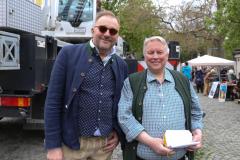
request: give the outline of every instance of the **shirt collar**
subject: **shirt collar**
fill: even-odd
[[[174,83],[174,80],[169,70],[165,68],[164,71],[165,75],[164,73],[164,81],[166,81]],[[154,74],[148,69],[147,70],[147,82],[149,83],[154,81],[158,81],[157,80]]]
[[[104,67],[115,53],[115,47],[112,48],[112,49],[107,55],[103,60],[102,58],[102,61],[104,65]],[[91,39],[89,43],[90,43],[90,47],[94,49],[94,47],[99,55],[99,51],[97,47],[95,47],[95,46],[92,39]]]

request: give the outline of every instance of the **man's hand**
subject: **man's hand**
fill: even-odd
[[[197,130],[192,131],[193,139],[194,142],[201,142],[199,144],[191,146],[186,149],[189,151],[194,151],[201,148],[202,146],[202,131],[199,129],[195,129]]]
[[[164,144],[163,139],[159,138],[156,138],[152,137],[144,131],[143,131],[137,136],[137,140],[142,143],[147,145],[156,153],[162,156],[169,156],[175,154],[175,153],[172,149],[168,148],[163,145]]]
[[[51,149],[47,151],[47,160],[63,160],[63,153],[62,148],[54,148],[56,149]]]
[[[163,145],[164,144],[163,139],[159,138],[152,138],[151,142],[149,143],[150,145],[149,147],[156,153],[162,156],[170,156],[176,153],[172,150],[173,149],[168,148]]]
[[[114,131],[112,132],[110,132],[112,133],[108,136],[106,146],[105,144],[104,151],[108,152],[112,152],[117,146],[119,142],[118,136],[116,132]]]

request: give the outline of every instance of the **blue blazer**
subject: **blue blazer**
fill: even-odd
[[[57,148],[62,146],[62,143],[73,149],[80,149],[78,130],[77,116],[78,110],[77,106],[72,105],[72,101],[78,90],[92,62],[91,51],[89,44],[83,44],[71,45],[63,47],[58,55],[54,65],[52,71],[45,103],[44,115],[45,127],[45,145],[46,149]],[[127,76],[127,64],[119,56],[115,55],[113,57],[112,67],[116,80],[116,84],[114,100],[113,113],[113,127],[117,132],[120,139],[121,140],[125,139],[124,138],[123,134],[118,124],[117,119],[118,102],[120,98],[121,91],[123,84],[124,80]]]

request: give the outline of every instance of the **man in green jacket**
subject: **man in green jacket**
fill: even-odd
[[[165,68],[166,63],[168,59],[169,50],[166,41],[162,37],[156,36],[145,39],[143,53],[148,69],[143,72],[130,75],[128,79],[125,80],[119,103],[118,115],[118,119],[120,126],[125,134],[127,142],[123,151],[124,160],[143,160],[163,160],[167,159],[178,160],[184,160],[187,153],[187,151],[194,151],[202,147],[202,113],[198,98],[193,88],[186,77],[179,73]],[[166,130],[190,130],[193,136],[193,141],[199,142],[198,144],[182,148],[176,150],[165,146],[163,140],[163,136]],[[192,159],[192,156],[188,156]]]

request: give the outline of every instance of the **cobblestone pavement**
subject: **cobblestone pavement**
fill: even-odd
[[[232,101],[220,102],[216,99],[212,99],[203,96],[199,93],[200,102],[202,106],[203,110],[206,114],[204,121],[203,148],[199,151],[198,156],[195,160],[240,160],[240,154],[239,150],[240,146],[240,105]],[[44,137],[43,132],[33,131],[26,131],[21,129],[22,122],[15,120],[9,122],[7,118],[0,121],[0,160],[42,160],[46,158],[46,154],[43,148],[43,141]],[[122,154],[119,146],[114,152],[111,160],[122,160]]]
[[[204,119],[203,142],[204,146],[202,150],[203,156],[201,159],[206,160],[204,159],[211,160],[239,160],[240,158],[239,145],[240,147],[240,105],[233,101],[220,102],[216,99],[210,99],[206,97],[199,95],[200,101],[202,105],[204,113],[206,111],[206,116]]]
[[[240,146],[240,104],[238,104],[233,101],[220,102],[216,99],[211,99],[201,95],[203,94],[198,94],[202,108],[206,115],[204,119],[203,142],[203,148],[199,151],[198,155],[197,160],[240,160],[240,154],[239,150]],[[114,152],[113,157],[112,155],[112,160],[122,160],[121,149],[120,151],[119,146]]]

